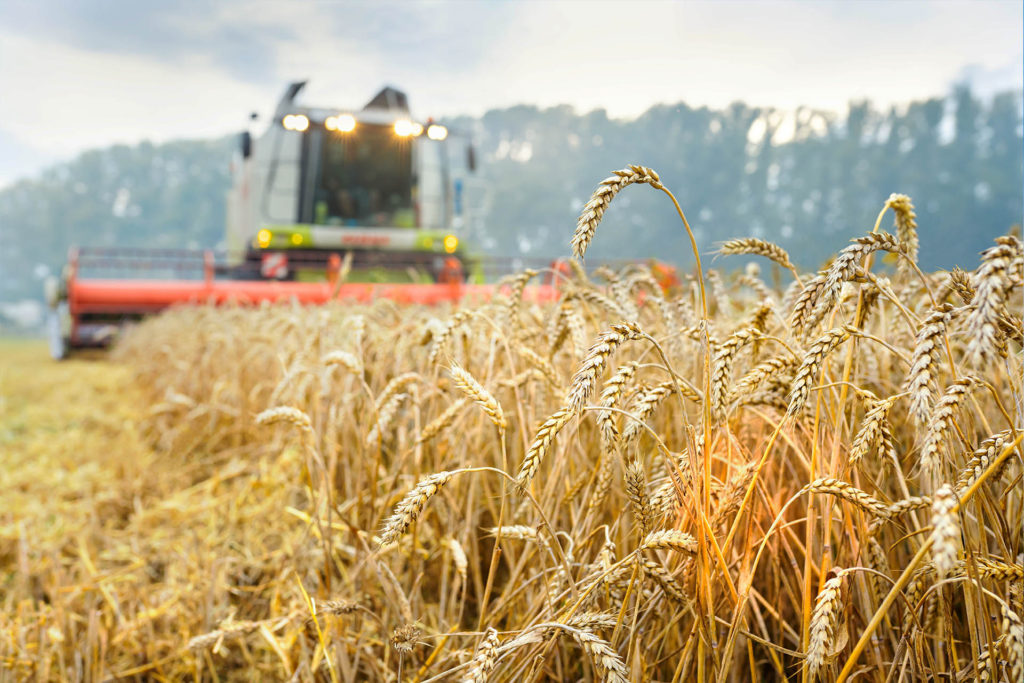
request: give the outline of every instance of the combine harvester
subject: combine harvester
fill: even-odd
[[[386,87],[359,111],[300,106],[294,101],[306,82],[295,82],[288,86],[265,133],[255,141],[247,131],[240,138],[227,205],[226,252],[111,248],[72,248],[62,279],[48,284],[50,348],[54,358],[64,358],[73,349],[107,346],[125,324],[177,304],[255,304],[278,300],[320,305],[331,300],[370,301],[382,297],[401,303],[432,304],[490,297],[495,287],[484,284],[480,260],[468,257],[458,237],[478,220],[480,188],[471,140],[430,120],[418,122],[411,116],[405,94]],[[557,299],[557,290],[549,284],[529,288],[526,297],[539,301]]]

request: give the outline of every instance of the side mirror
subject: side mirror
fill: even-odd
[[[252,141],[251,134],[247,131],[245,131],[240,134],[239,138],[241,155],[243,159],[250,157],[252,150]]]

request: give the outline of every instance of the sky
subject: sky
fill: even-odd
[[[289,80],[310,79],[304,101],[321,107],[358,108],[386,83],[405,90],[418,117],[471,114],[516,104],[571,105],[581,112],[603,107],[614,117],[632,118],[659,102],[721,107],[737,100],[784,109],[806,106],[842,112],[851,100],[869,98],[881,107],[948,93],[955,84],[967,81],[981,94],[1024,87],[1024,4],[1020,0],[959,2],[931,0],[768,1],[760,0],[589,2],[583,0],[518,2],[471,0],[286,1],[6,0],[0,3],[0,187],[91,148],[112,144],[216,136],[243,129],[252,110],[267,116]]]

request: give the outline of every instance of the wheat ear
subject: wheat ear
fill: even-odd
[[[288,406],[282,406],[265,410],[258,414],[255,419],[256,423],[260,425],[271,425],[281,423],[287,423],[297,428],[304,433],[311,436],[313,432],[311,421],[308,415],[304,412],[296,408]]]
[[[572,411],[563,407],[554,413],[538,428],[534,440],[527,451],[517,476],[516,483],[521,488],[525,488],[536,473],[542,460],[550,448],[556,435],[569,421],[573,415]]]
[[[662,401],[673,392],[675,384],[672,380],[668,380],[642,392],[631,408],[632,418],[628,420],[622,431],[622,443],[627,445],[641,433],[647,420]]]
[[[671,529],[652,532],[645,537],[640,546],[640,550],[670,549],[682,553],[693,554],[697,552],[697,543],[691,534],[678,530]]]
[[[448,406],[444,411],[425,426],[423,428],[417,440],[417,444],[426,442],[434,438],[451,425],[454,421],[458,413],[468,402],[468,398],[460,398]]]
[[[477,404],[499,430],[504,431],[508,428],[508,424],[501,406],[492,394],[485,389],[470,373],[454,362],[450,365],[450,372],[457,387]]]
[[[934,478],[940,474],[940,463],[939,452],[942,441],[953,422],[953,418],[958,407],[965,399],[971,390],[978,382],[977,378],[971,377],[964,377],[953,382],[946,390],[944,394],[936,403],[929,418],[925,436],[920,454],[920,461],[924,474],[929,477]]]
[[[653,526],[654,512],[646,488],[646,478],[642,463],[635,458],[627,464],[625,471],[625,488],[633,511],[635,523],[641,537],[646,536],[651,530]]]
[[[628,168],[616,171],[612,175],[601,182],[581,212],[571,243],[575,257],[582,259],[606,210],[618,192],[629,185],[639,183],[648,184],[657,190],[663,187],[657,173],[651,169],[631,164]]]
[[[859,461],[866,455],[877,448],[882,441],[886,431],[888,414],[895,402],[895,398],[891,397],[874,401],[867,411],[862,424],[852,443],[849,456],[849,462],[851,466],[856,466]]]
[[[811,390],[817,380],[817,376],[826,357],[842,343],[850,337],[851,331],[846,327],[832,329],[813,343],[806,352],[792,382],[790,391],[788,413],[793,416],[802,409],[810,395]]]
[[[481,642],[468,671],[463,679],[464,683],[485,683],[496,663],[499,640],[497,631],[493,628],[488,628]]]
[[[382,405],[377,412],[376,419],[364,442],[367,447],[372,447],[378,444],[383,437],[384,431],[388,428],[395,417],[403,402],[409,398],[409,394],[405,393],[397,393],[390,396],[387,402]]]
[[[955,510],[958,500],[948,484],[944,484],[935,493],[932,504],[932,513],[931,518],[933,530],[932,561],[935,568],[941,579],[955,566],[960,543],[960,526],[958,516]]]
[[[525,269],[514,277],[511,282],[508,307],[507,312],[510,328],[513,336],[519,327],[519,310],[525,288],[530,279],[537,275],[539,271],[532,269]]]
[[[755,238],[740,238],[726,241],[722,243],[719,249],[719,253],[726,255],[755,254],[768,258],[786,269],[795,270],[787,251],[775,243]]]
[[[590,631],[573,629],[571,632],[573,636],[592,659],[599,671],[603,672],[603,683],[628,683],[629,671],[622,659],[609,643]]]
[[[358,358],[353,354],[349,352],[341,350],[335,350],[323,356],[322,361],[325,366],[330,367],[339,366],[343,367],[353,374],[358,375],[362,375],[362,366]]]
[[[931,386],[935,367],[939,365],[943,341],[947,326],[951,319],[953,308],[950,304],[941,304],[925,318],[917,332],[910,370],[907,379],[907,389],[910,395],[910,412],[921,424],[927,420],[933,398]]]
[[[448,471],[442,471],[423,478],[396,506],[392,515],[385,523],[380,536],[379,545],[383,548],[395,543],[408,529],[421,513],[428,501],[446,484],[452,479],[455,473]]]
[[[824,288],[828,273],[822,272],[807,282],[801,290],[793,305],[790,320],[794,331],[800,333],[807,331],[817,320],[813,318],[815,304]]]
[[[728,382],[732,372],[732,366],[738,351],[748,344],[763,336],[760,331],[753,327],[749,327],[733,332],[719,348],[713,362],[711,381],[713,415],[720,420],[725,417],[726,399],[728,392]]]
[[[855,239],[852,244],[843,249],[832,263],[819,294],[819,298],[811,317],[812,323],[823,318],[838,301],[843,284],[853,279],[857,272],[864,257],[878,250],[883,250],[895,253],[901,253],[901,248],[897,238],[887,233],[875,233]]]
[[[455,314],[445,325],[435,337],[428,356],[428,365],[433,366],[436,362],[445,344],[452,335],[455,329],[464,323],[472,315],[472,311],[468,310],[463,310]]]
[[[1003,645],[1011,673],[1010,680],[1019,682],[1024,680],[1024,624],[1020,616],[1003,603],[1001,607],[1002,618],[1001,623],[1001,629],[1003,633]]]
[[[635,322],[624,322],[613,325],[600,335],[590,348],[571,381],[565,404],[570,411],[578,414],[582,412],[592,393],[610,355],[624,342],[642,338],[643,332]]]
[[[984,440],[974,452],[961,472],[955,485],[955,490],[959,494],[971,487],[988,467],[990,463],[997,458],[1005,446],[1011,439],[1011,430],[1005,430],[995,434]],[[993,472],[994,478],[999,476],[1000,471]],[[999,469],[1005,468],[1006,462]]]
[[[639,366],[638,362],[632,361],[621,365],[606,383],[600,397],[599,403],[602,408],[613,408],[617,406],[625,386],[633,376]],[[602,437],[607,445],[612,445],[618,440],[619,434],[614,417],[615,413],[611,410],[603,410],[598,413],[597,420]]]
[[[978,268],[975,278],[977,290],[973,300],[973,309],[967,317],[966,324],[970,340],[967,349],[967,355],[975,365],[980,366],[994,357],[1000,342],[998,321],[1003,310],[1007,292],[1012,282],[1010,274],[1011,268],[1018,267],[1022,258],[1022,247],[1020,241],[1010,236],[996,238],[997,246],[987,249],[982,255],[982,265]]]
[[[377,397],[375,403],[376,410],[379,412],[383,410],[385,405],[397,394],[402,392],[407,387],[421,379],[420,374],[413,372],[407,372],[398,375],[392,378]]]
[[[843,608],[842,593],[842,583],[845,572],[840,570],[831,578],[826,581],[817,597],[811,618],[810,636],[806,660],[808,671],[808,680],[813,682],[832,649],[836,626]]]
[[[886,206],[894,211],[894,220],[897,231],[897,236],[901,250],[905,253],[910,263],[917,263],[919,246],[918,229],[914,207],[910,197],[906,195],[893,193],[887,200]],[[902,260],[898,266],[899,270],[906,272],[911,271],[910,264]]]
[[[851,503],[871,514],[880,517],[888,517],[890,514],[888,505],[878,500],[866,492],[853,486],[847,482],[832,478],[820,478],[806,485],[801,489],[801,493],[822,493],[834,496]]]

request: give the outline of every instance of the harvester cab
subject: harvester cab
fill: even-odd
[[[291,83],[278,103],[268,129],[257,139],[243,132],[235,160],[232,185],[228,198],[227,243],[228,262],[240,279],[322,279],[329,254],[350,252],[351,280],[400,281],[415,277],[436,281],[451,276],[449,265],[454,257],[468,271],[459,237],[471,230],[479,216],[482,192],[476,179],[474,153],[470,138],[431,120],[418,121],[411,115],[406,94],[387,86],[359,110],[301,106],[296,101],[306,82]]]

